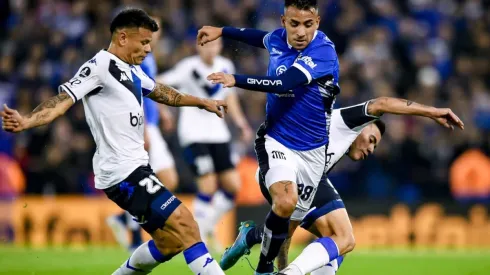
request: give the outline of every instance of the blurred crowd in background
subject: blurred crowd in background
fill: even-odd
[[[450,132],[428,119],[385,115],[387,131],[373,156],[360,164],[344,159],[329,176],[344,198],[396,199],[410,203],[428,199],[451,199],[450,170],[454,161],[470,147],[489,157],[490,151],[490,5],[480,0],[319,0],[322,29],[335,44],[341,65],[340,83],[341,91],[335,107],[343,107],[381,96],[403,97],[428,105],[451,108],[465,122],[465,130]],[[250,27],[270,31],[279,27],[284,0],[124,0],[120,1],[72,0],[4,0],[0,4],[0,103],[7,103],[25,114],[57,92],[57,86],[73,76],[80,65],[109,44],[109,23],[116,13],[127,6],[140,7],[162,19],[162,35],[154,50],[161,73],[181,59],[195,53],[195,39],[198,29],[204,25]],[[83,106],[79,102],[63,117],[51,124],[14,136],[0,131],[0,150],[4,155],[0,160],[0,165],[18,163],[26,179],[25,192],[38,194],[93,193],[92,158],[94,143],[84,118]],[[238,74],[265,74],[268,60],[267,51],[225,40],[224,55],[234,60]],[[265,116],[265,94],[240,90],[240,99],[251,126],[257,128]],[[195,189],[192,177],[188,176],[174,132],[165,132],[165,136],[176,159],[178,170],[182,173],[179,191],[190,192]],[[253,144],[239,144],[235,147],[243,155],[254,157]]]

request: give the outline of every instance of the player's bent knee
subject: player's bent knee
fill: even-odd
[[[282,197],[277,198],[274,200],[273,198],[273,204],[272,208],[274,212],[278,215],[282,217],[290,217],[293,213],[295,209],[297,202],[298,201],[297,196],[284,196]]]
[[[222,188],[228,192],[233,194],[237,193],[241,185],[241,182],[240,177],[237,170],[233,168],[234,169],[230,169],[220,172],[218,175],[220,183],[221,181]]]
[[[197,183],[199,192],[206,194],[212,195],[213,194],[217,191],[218,186],[217,181],[217,177],[215,173],[208,173],[203,175],[202,175],[197,178]]]

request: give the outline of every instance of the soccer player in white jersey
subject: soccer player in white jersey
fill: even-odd
[[[348,155],[353,161],[363,160],[373,153],[380,141],[385,130],[385,124],[378,118],[385,113],[404,115],[412,115],[428,117],[445,127],[451,129],[455,126],[464,128],[462,121],[449,109],[426,106],[402,99],[382,97],[349,107],[333,110],[329,134],[330,144],[328,148],[327,160],[325,169],[326,173],[316,192],[310,209],[301,221],[291,221],[290,226],[289,237],[282,247],[278,257],[279,269],[285,268],[287,261],[287,254],[292,236],[298,225],[308,230],[319,238],[328,237],[335,237],[339,252],[339,256],[331,262],[318,241],[312,242],[303,252],[288,268],[278,274],[301,275],[311,272],[312,275],[334,275],[342,262],[345,254],[351,251],[355,247],[355,242],[351,224],[347,212],[340,196],[328,179],[327,175],[335,165],[344,155]],[[255,226],[254,221],[247,221],[242,223],[238,237],[231,248],[227,250],[220,263],[224,270],[233,266],[242,255],[249,253],[252,246],[262,241],[262,234],[264,226]],[[267,191],[263,178],[257,173],[262,192],[270,203],[271,199]]]
[[[82,66],[73,78],[59,87],[59,94],[42,103],[29,114],[23,115],[5,105],[2,114],[2,129],[14,133],[47,124],[63,114],[78,100],[82,99],[87,121],[97,146],[93,161],[96,188],[104,190],[108,197],[123,209],[135,216],[142,228],[152,236],[152,240],[141,245],[113,274],[117,275],[134,274],[148,274],[155,267],[183,251],[186,262],[194,274],[225,274],[201,241],[198,226],[190,212],[156,177],[148,163],[148,154],[144,149],[144,119],[142,101],[144,96],[163,104],[174,106],[192,106],[202,108],[223,118],[222,109],[228,107],[223,101],[200,98],[180,93],[169,86],[155,82],[143,72],[139,65],[151,51],[152,34],[159,29],[156,23],[141,9],[128,9],[119,13],[112,21],[110,27],[112,38],[108,49],[99,52]]]
[[[144,97],[143,102],[145,122],[145,148],[148,152],[149,158],[149,163],[159,180],[164,183],[167,190],[173,192],[176,188],[178,184],[178,175],[175,166],[175,162],[166,142],[162,136],[159,126],[160,121],[165,129],[171,128],[172,124],[171,114],[166,105],[159,104],[148,97]],[[122,247],[127,248],[131,252],[142,244],[142,238],[141,229],[138,223],[132,219],[131,215],[127,211],[123,211],[121,214],[108,217],[106,221],[110,227],[115,238]],[[157,73],[157,63],[153,53],[149,53],[140,66],[144,73],[151,78],[155,78]],[[160,30],[153,33],[153,39],[150,45],[153,49],[158,42],[160,35]],[[152,17],[160,26],[160,18],[153,16]],[[129,230],[130,236],[127,235]]]
[[[198,109],[180,109],[178,126],[177,130],[180,143],[184,150],[184,157],[197,178],[198,193],[194,201],[194,216],[199,226],[202,238],[205,242],[211,236],[216,249],[220,251],[220,247],[215,236],[215,228],[221,217],[233,207],[235,195],[240,187],[240,179],[235,167],[236,156],[232,158],[232,153],[230,148],[231,134],[225,121]],[[232,61],[220,55],[222,48],[222,40],[218,39],[203,46],[197,46],[198,55],[185,58],[167,72],[156,78],[166,84],[178,87],[181,91],[195,96],[213,99],[225,100],[228,104],[228,111],[234,124],[241,130],[241,142],[250,142],[253,136],[249,125],[242,112],[236,92],[234,88],[226,89],[220,84],[213,84],[205,78],[210,74],[217,71],[234,73],[235,69]],[[218,190],[218,181],[221,185]]]

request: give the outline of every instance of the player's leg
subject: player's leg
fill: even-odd
[[[201,242],[198,226],[194,220],[190,212],[184,205],[180,204],[170,215],[162,228],[157,229],[150,233],[152,240],[143,244],[135,250],[133,254],[113,275],[140,274],[148,274],[157,266],[171,259],[176,255],[183,251],[185,260],[194,274],[225,274],[209,253],[204,243]]]
[[[138,247],[142,244],[143,241],[141,232],[141,228],[139,224],[132,215],[128,212],[126,212],[127,219],[127,229],[129,229],[130,234],[130,238],[129,251],[132,252]]]
[[[121,207],[127,210],[136,217],[143,228],[152,236],[152,240],[143,244],[134,251],[130,258],[121,265],[119,269],[114,272],[115,275],[136,274],[147,274],[158,265],[169,260],[174,256],[182,251],[191,270],[196,274],[224,274],[217,264],[209,254],[199,235],[199,229],[190,212],[179,200],[160,183],[149,167],[140,167],[121,183],[105,190],[108,196]]]
[[[147,127],[147,131],[151,146],[149,150],[149,162],[151,167],[157,176],[160,181],[165,185],[166,189],[172,192],[177,188],[178,184],[178,176],[177,172],[175,168],[175,162],[173,157],[169,149],[167,144],[162,136],[159,128],[155,126],[149,125]]]
[[[201,238],[207,243],[208,238],[212,233],[214,229],[215,209],[213,205],[213,197],[216,192],[217,188],[217,177],[215,173],[208,173],[198,177],[196,180],[198,188],[198,193],[195,198],[193,203],[194,211],[194,217],[199,226]]]
[[[125,249],[129,249],[129,239],[127,227],[128,223],[127,214],[125,213],[128,213],[124,211],[119,214],[112,215],[107,218],[106,222],[110,229],[118,244]]]
[[[310,275],[335,275],[340,267],[344,260],[344,256],[341,255],[336,259],[332,261],[326,265],[318,269],[311,272]]]
[[[305,219],[305,223],[301,225],[320,238],[306,247],[303,251],[288,267],[283,273],[289,275],[306,274],[324,266],[323,272],[332,272],[337,270],[343,259],[343,255],[353,250],[355,243],[352,227],[347,213],[341,200],[335,200],[327,204],[321,208],[311,212]],[[308,221],[315,220],[312,226],[308,225]]]
[[[213,197],[217,189],[217,178],[213,161],[210,151],[209,144],[201,143],[194,143],[184,149],[184,156],[191,169],[196,176],[196,180],[198,192],[193,203],[194,213],[194,217],[197,222],[198,223],[202,239],[206,242],[208,236],[213,229],[212,221],[215,215],[215,211],[212,202]]]
[[[298,199],[298,192],[296,183],[296,169],[294,157],[290,151],[280,143],[269,137],[260,135],[256,142],[255,147],[262,177],[263,177],[272,201],[272,209],[267,215],[264,223],[265,225],[263,239],[261,246],[261,252],[258,265],[257,264],[256,274],[268,274],[273,272],[273,263],[279,252],[281,246],[288,236],[289,220],[295,209]]]
[[[173,166],[168,168],[157,170],[156,170],[155,174],[159,179],[165,186],[169,191],[174,192],[177,188],[179,179],[178,174],[174,166],[172,165]]]
[[[171,154],[165,141],[162,136],[158,127],[151,125],[147,125],[147,131],[150,141],[149,162],[157,177],[165,186],[167,190],[172,191],[177,187],[178,181],[178,176],[175,168],[173,156]],[[127,227],[131,234],[131,243],[129,247],[130,251],[133,251],[142,244],[142,238],[141,229],[138,223],[134,221],[132,216],[129,213],[127,219]]]
[[[234,207],[236,195],[241,185],[240,177],[233,161],[229,143],[222,143],[220,144],[213,144],[210,146],[210,150],[218,180],[221,188],[214,194],[212,202],[215,214],[212,221],[212,231],[214,239],[215,249],[221,252],[222,248],[215,237],[216,235],[216,226],[224,215]]]

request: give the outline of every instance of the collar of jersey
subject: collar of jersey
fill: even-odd
[[[286,41],[289,48],[289,49],[293,49],[292,45],[290,45],[290,43],[288,41],[287,36],[287,32],[286,35]],[[314,40],[316,37],[318,33],[318,31],[315,31],[314,35],[310,43],[311,44]],[[300,52],[303,50],[298,50],[296,51]],[[309,47],[309,44],[308,45]]]
[[[110,55],[114,57],[123,63],[126,64],[131,68],[134,66],[124,61],[117,56],[112,53],[108,51],[106,50],[108,49],[103,49],[103,51],[104,51]]]

